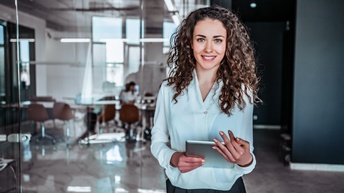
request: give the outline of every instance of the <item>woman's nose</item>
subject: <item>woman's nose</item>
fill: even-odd
[[[213,48],[213,46],[211,42],[207,42],[206,44],[205,51],[209,53],[210,52],[212,52]]]

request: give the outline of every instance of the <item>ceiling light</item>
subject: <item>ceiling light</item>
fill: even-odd
[[[68,192],[91,192],[91,187],[89,186],[68,186],[67,189]]]
[[[176,26],[179,26],[180,23],[179,14],[174,14],[173,16],[172,14],[172,19]]]
[[[149,43],[156,42],[167,42],[170,40],[166,38],[143,38],[145,39],[140,39],[140,42],[151,42]]]
[[[172,0],[164,0],[166,6],[170,13],[171,11],[173,15],[172,14],[172,18],[176,26],[179,26],[180,22],[178,11],[177,12],[172,2]]]
[[[35,42],[35,39],[29,38],[22,38],[18,39],[20,41],[18,42],[26,41],[31,42]],[[17,42],[17,39],[13,38],[12,39],[11,37],[10,42]]]
[[[164,0],[164,1],[166,5],[168,10],[171,11],[175,11],[175,9],[173,5],[171,0]]]
[[[250,3],[250,5],[251,8],[256,8],[257,6],[258,5],[254,2]]]
[[[102,42],[106,42],[104,43],[111,42],[129,42],[129,39],[125,38],[107,38],[109,39],[104,38],[106,39],[101,39],[98,41]]]
[[[90,42],[90,39],[88,38],[62,38],[61,37],[60,42],[65,43],[81,43]]]

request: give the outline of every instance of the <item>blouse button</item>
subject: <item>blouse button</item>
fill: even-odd
[[[204,114],[207,114],[209,112],[205,111],[204,110]]]

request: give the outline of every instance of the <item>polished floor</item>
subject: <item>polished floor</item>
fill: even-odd
[[[45,193],[85,192],[104,193],[114,192],[117,193],[142,193],[165,192],[165,177],[162,169],[157,162],[152,156],[149,149],[150,143],[148,142],[124,143],[119,133],[116,141],[101,143],[91,143],[90,145],[77,143],[73,143],[73,138],[70,145],[67,149],[65,142],[61,139],[57,144],[52,145],[48,142],[38,145],[33,142],[22,144],[20,152],[21,156],[21,190],[16,189],[8,192]],[[257,159],[257,166],[253,172],[244,177],[246,188],[248,193],[302,193],[306,192],[319,193],[344,193],[344,172],[338,172],[301,171],[291,170],[278,159],[279,147],[278,149],[280,132],[276,130],[254,130],[254,138],[255,152]],[[13,176],[10,170],[4,170],[0,172],[0,191],[10,188]],[[63,129],[57,130],[53,133],[58,136],[63,136]],[[3,149],[3,144],[1,151],[3,157],[9,149]],[[77,132],[75,129],[74,135],[81,133],[81,129]],[[118,134],[110,134],[113,137]]]

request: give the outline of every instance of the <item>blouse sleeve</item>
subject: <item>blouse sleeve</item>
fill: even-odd
[[[254,150],[253,143],[253,111],[254,105],[251,103],[249,98],[245,95],[245,99],[246,105],[243,111],[242,127],[240,128],[241,132],[241,136],[240,137],[250,143],[250,152],[252,155],[253,159],[252,164],[246,167],[241,167],[237,165],[236,164],[236,169],[242,170],[241,171],[245,174],[250,173],[255,167],[256,163],[256,159],[254,154],[253,151]]]
[[[167,168],[170,164],[170,160],[172,156],[176,151],[173,150],[168,146],[169,142],[169,134],[167,120],[167,112],[169,101],[168,93],[166,84],[162,84],[157,98],[155,114],[154,119],[154,125],[152,129],[152,136],[151,151],[154,157],[157,159],[159,163],[163,168]]]

